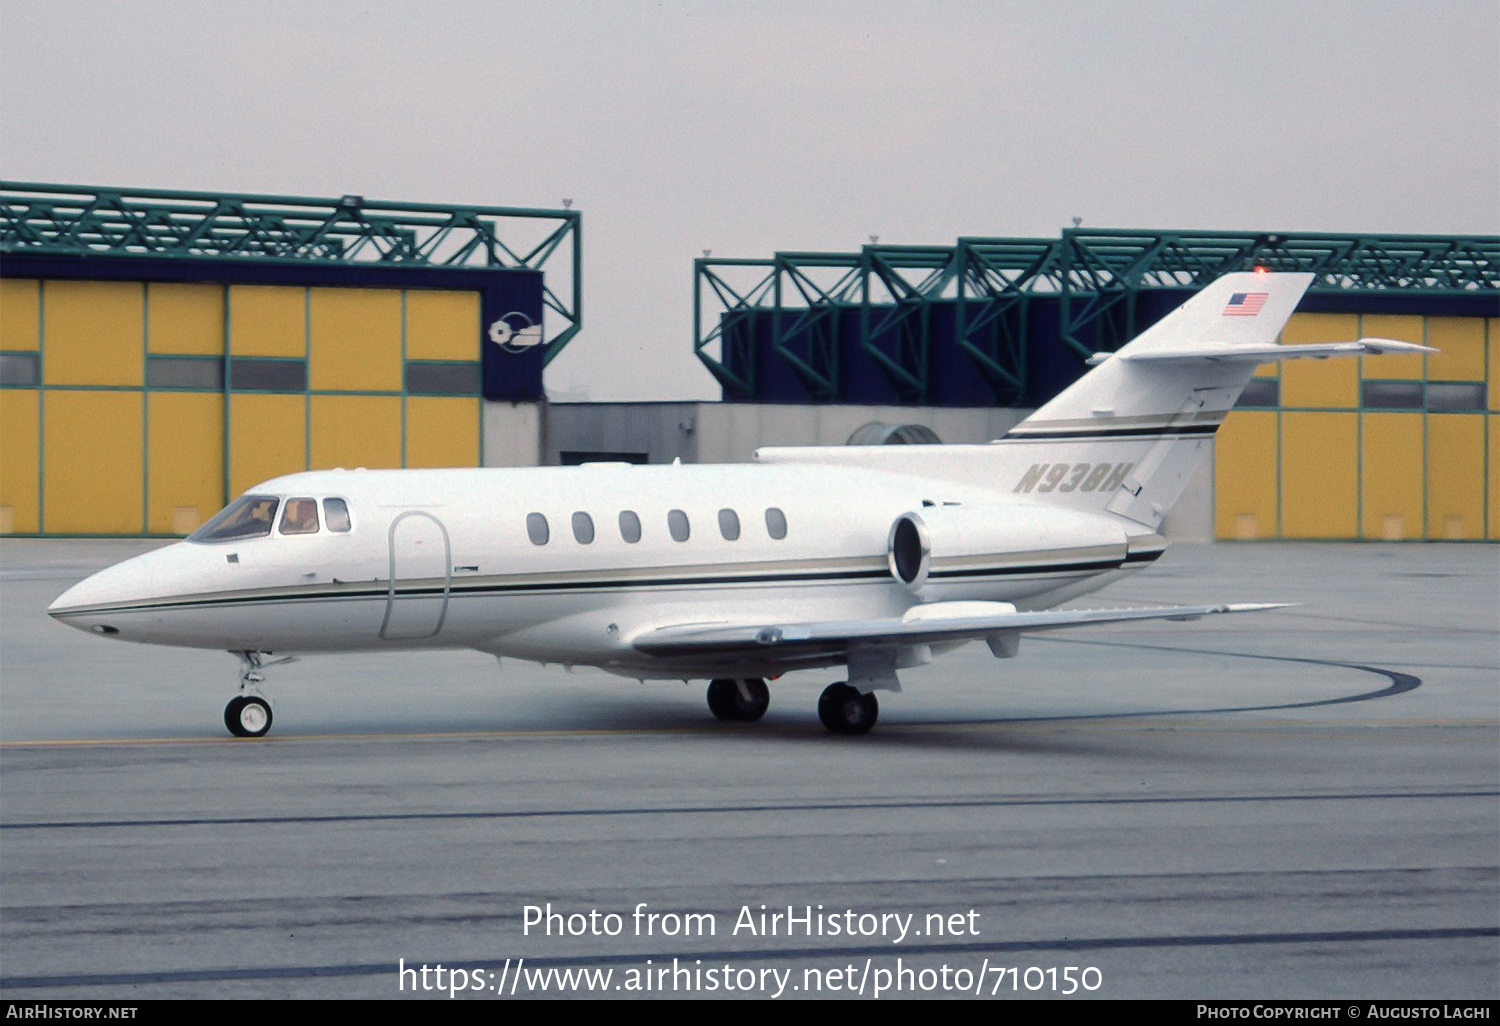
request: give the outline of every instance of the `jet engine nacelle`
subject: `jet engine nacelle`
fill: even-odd
[[[1098,570],[1121,564],[1127,556],[1127,536],[1124,527],[1112,519],[1061,508],[1008,505],[983,507],[953,506],[931,507],[901,515],[893,524],[888,535],[888,566],[893,577],[914,592],[919,592],[931,579],[957,580],[1009,571],[1063,567]]]

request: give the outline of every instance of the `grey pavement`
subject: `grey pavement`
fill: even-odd
[[[849,966],[869,987],[883,969],[983,970],[991,992],[997,967],[1096,967],[1100,997],[1497,998],[1500,983],[1500,549],[1492,545],[1228,544],[1173,548],[1161,562],[1090,602],[1300,601],[1294,609],[1204,621],[1097,628],[1023,640],[1019,659],[998,661],[976,644],[903,675],[904,693],[882,696],[881,724],[866,738],[831,738],[818,726],[813,703],[831,674],[795,674],[773,684],[772,709],[759,725],[721,725],[705,711],[702,684],[647,684],[460,653],[314,657],[270,672],[276,721],[269,739],[239,742],[224,735],[220,714],[237,681],[231,656],[114,644],[51,623],[44,606],[76,579],[150,542],[0,541],[0,991],[7,997],[403,997],[396,965],[461,966],[486,988],[527,966],[611,970],[610,989],[649,966],[792,971],[784,998],[803,995],[817,972]],[[741,908],[909,915],[918,937],[734,932]],[[555,911],[621,914],[620,936],[527,934],[523,908],[550,903]],[[714,936],[637,935],[630,912],[643,902],[647,912],[713,915]],[[935,936],[925,917],[973,911],[978,933]],[[1029,992],[1018,975],[1000,980],[1000,996],[1051,996],[1050,984]]]

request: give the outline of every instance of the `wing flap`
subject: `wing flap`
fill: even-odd
[[[1364,338],[1350,342],[1282,345],[1274,344],[1227,344],[1178,350],[1166,349],[1120,354],[1118,358],[1128,362],[1174,362],[1197,361],[1262,364],[1301,358],[1325,359],[1330,357],[1365,354],[1439,352],[1435,348],[1397,340],[1374,338]]]
[[[921,614],[900,619],[789,623],[700,623],[657,627],[634,637],[631,643],[637,650],[651,655],[668,656],[737,651],[773,657],[776,652],[806,647],[828,648],[850,645],[913,645],[989,638],[1003,632],[1017,633],[1153,619],[1194,620],[1205,616],[1283,608],[1290,603],[1250,603],[1189,606],[1019,612],[1007,603],[954,602],[915,607]],[[943,611],[942,606],[963,607]]]

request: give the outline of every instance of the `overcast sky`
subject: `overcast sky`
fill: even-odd
[[[1454,233],[1500,233],[1500,2],[1472,2],[944,2],[912,3],[722,2],[197,2],[0,0],[0,176],[19,180],[546,207],[570,196],[584,216],[585,330],[548,370],[548,389],[600,398],[716,397],[717,386],[691,355],[692,259],[701,254],[761,257],[789,249],[856,250],[874,232],[883,243],[946,244],[961,235],[1054,235],[1076,215],[1091,227]]]

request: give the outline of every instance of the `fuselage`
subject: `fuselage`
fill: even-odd
[[[915,603],[970,599],[1009,601],[1022,609],[1044,608],[1103,586],[1144,561],[1124,559],[1126,526],[1118,519],[1030,505],[1006,491],[857,467],[756,465],[643,467],[600,463],[579,468],[318,471],[273,478],[245,494],[270,500],[261,534],[181,541],[109,568],[68,590],[49,611],[64,623],[120,640],[233,651],[300,653],[415,648],[466,648],[537,661],[592,665],[636,677],[689,677],[725,671],[648,657],[631,648],[631,636],[665,625],[765,618],[776,621],[897,618]],[[1026,543],[951,561],[914,589],[897,578],[890,552],[893,522],[905,513],[956,507],[1012,520]]]

